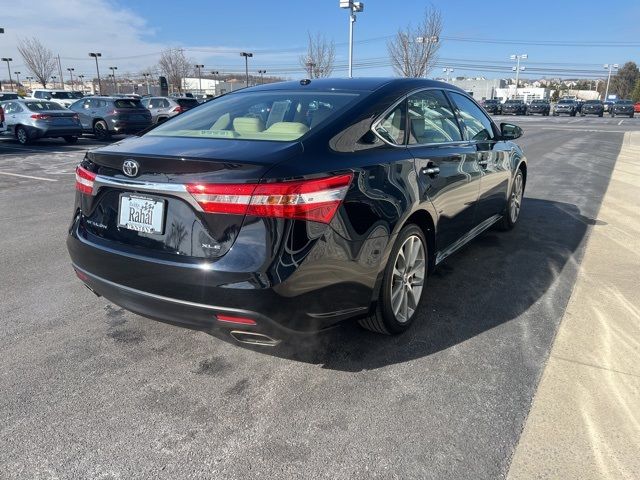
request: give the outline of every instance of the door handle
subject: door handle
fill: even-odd
[[[440,168],[435,165],[431,164],[426,167],[422,169],[422,173],[429,176],[433,177],[437,176],[440,172]]]

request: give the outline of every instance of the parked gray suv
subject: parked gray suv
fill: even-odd
[[[186,97],[180,97],[176,98],[172,97],[148,97],[141,100],[142,104],[151,112],[153,124],[160,123],[176,115],[199,105],[198,99]]]
[[[92,133],[99,139],[104,140],[115,134],[135,134],[151,126],[151,114],[141,103],[139,99],[116,97],[88,97],[79,100],[72,104],[69,108],[78,114],[84,133]]]

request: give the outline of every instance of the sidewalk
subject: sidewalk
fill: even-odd
[[[640,479],[640,132],[627,132],[596,222],[592,230],[573,292],[560,327],[522,435],[514,454],[508,476],[509,480],[532,479],[616,479]]]

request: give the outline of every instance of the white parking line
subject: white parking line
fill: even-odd
[[[25,178],[33,179],[37,180],[53,182],[57,182],[57,180],[55,179],[45,178],[33,176],[19,174],[6,172],[0,172],[0,175],[5,175],[18,177]]]
[[[616,125],[622,125],[622,124],[624,120],[620,120],[620,122]]]

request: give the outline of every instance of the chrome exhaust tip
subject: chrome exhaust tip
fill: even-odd
[[[237,330],[233,330],[229,333],[235,340],[241,343],[254,345],[267,346],[274,346],[278,345],[281,341],[260,333],[247,331]]]

